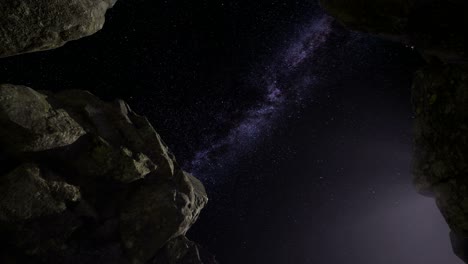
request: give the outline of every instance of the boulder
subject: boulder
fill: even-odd
[[[102,28],[104,24],[106,11],[113,6],[116,0],[43,0],[39,1],[31,0],[20,0],[16,1],[4,0],[0,0],[0,57],[5,57],[25,53],[53,49],[62,46],[69,41],[74,40],[94,34]]]
[[[14,252],[8,260],[12,263],[114,263],[128,264],[149,263],[176,238],[183,236],[195,222],[208,200],[203,184],[194,177],[181,169],[174,157],[146,118],[136,115],[124,101],[105,102],[86,91],[73,90],[56,93],[35,91],[25,86],[0,85],[0,152],[3,161],[8,161],[0,172],[0,236],[7,239],[0,241],[0,256],[3,249]]]
[[[62,109],[53,109],[47,100],[47,97],[25,86],[0,85],[0,125],[4,127],[0,132],[0,140],[5,148],[15,153],[37,151],[41,151],[69,145],[73,143],[80,137],[85,134],[84,129]]]
[[[200,182],[188,173],[180,172],[175,177],[173,182],[159,183],[140,186],[130,198],[121,211],[121,233],[124,244],[133,257],[133,263],[143,263],[151,259],[159,249],[172,239],[185,234],[198,217],[201,209],[204,207],[207,201],[207,197],[204,189]],[[141,205],[135,208],[134,204]]]

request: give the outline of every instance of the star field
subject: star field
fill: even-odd
[[[242,119],[228,132],[227,136],[209,144],[206,148],[197,152],[189,167],[192,172],[206,183],[221,180],[214,177],[209,177],[210,171],[213,167],[235,166],[237,156],[243,155],[257,145],[258,141],[264,137],[268,137],[275,124],[281,116],[287,116],[291,105],[299,105],[314,87],[313,76],[298,74],[297,72],[303,70],[301,66],[310,67],[306,63],[313,59],[317,51],[326,41],[331,29],[331,18],[324,15],[310,23],[302,32],[298,39],[292,41],[286,49],[273,60],[272,64],[264,66],[265,73],[253,81],[251,85],[257,90],[259,85],[264,94],[255,106],[245,112]]]
[[[411,187],[412,125],[413,117],[410,102],[410,88],[412,75],[422,62],[414,50],[346,30],[322,12],[315,1],[242,1],[178,1],[120,0],[110,12],[102,32],[52,51],[9,58],[0,60],[0,77],[3,82],[29,85],[37,89],[59,90],[73,88],[86,89],[107,100],[124,98],[136,112],[147,116],[183,166],[204,181],[211,200],[188,236],[214,253],[221,263],[316,264],[460,264],[450,250],[448,230],[432,200],[418,195]]]

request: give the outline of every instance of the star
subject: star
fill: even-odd
[[[297,74],[304,67],[309,67],[317,51],[326,41],[331,32],[331,18],[323,14],[319,19],[315,19],[307,25],[299,36],[288,43],[270,64],[264,66],[263,75],[253,79],[258,81],[251,84],[254,89],[264,89],[263,99],[252,108],[245,111],[243,119],[233,125],[228,134],[195,153],[193,160],[186,166],[192,173],[204,181],[212,183],[216,181],[210,178],[210,171],[221,168],[226,161],[233,166],[238,158],[255,151],[255,147],[262,138],[268,137],[281,117],[293,118],[301,114],[300,110],[296,110],[294,116],[288,113],[288,108],[301,104],[314,83],[314,79],[307,75]]]

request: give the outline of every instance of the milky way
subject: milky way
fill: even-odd
[[[243,119],[232,127],[227,136],[211,143],[208,147],[197,152],[189,166],[193,174],[207,183],[216,183],[219,179],[212,178],[209,172],[224,167],[228,162],[231,166],[238,157],[254,149],[259,139],[267,137],[279,118],[287,114],[288,107],[302,103],[307,97],[314,84],[314,76],[299,73],[306,67],[310,67],[310,62],[327,40],[331,32],[331,18],[324,15],[309,24],[284,48],[277,55],[267,66],[263,67],[263,74],[250,84],[255,89],[262,89],[264,93],[263,99],[252,108],[245,111]]]

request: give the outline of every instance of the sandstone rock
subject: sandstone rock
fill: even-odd
[[[20,0],[18,1],[0,0],[0,57],[4,57],[24,53],[51,49],[59,47],[63,45],[67,42],[91,35],[100,30],[103,26],[107,9],[111,8],[116,0],[44,0],[40,1],[30,0]]]

